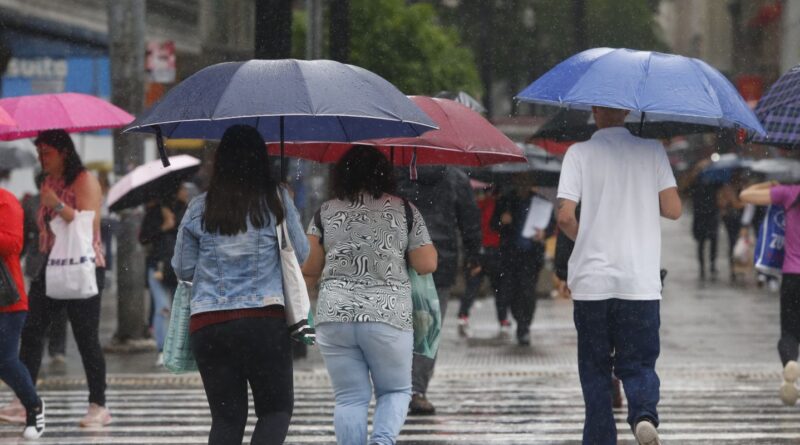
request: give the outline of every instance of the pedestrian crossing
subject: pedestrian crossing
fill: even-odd
[[[428,396],[437,406],[437,416],[408,417],[398,443],[423,445],[448,444],[550,444],[565,445],[580,444],[583,415],[582,397],[573,375],[566,377],[493,377],[484,373],[469,378],[456,374],[435,378]],[[800,444],[800,407],[783,407],[778,399],[776,379],[722,381],[707,379],[669,382],[663,389],[660,407],[662,439],[668,444]],[[210,421],[203,389],[196,385],[189,385],[179,388],[159,387],[129,387],[108,390],[108,400],[114,421],[108,428],[82,429],[77,424],[86,409],[86,392],[82,389],[44,389],[41,395],[47,399],[47,431],[36,443],[69,445],[88,444],[187,444],[206,444]],[[332,393],[325,379],[297,380],[295,410],[286,444],[335,444],[332,420],[333,402]],[[0,424],[0,444],[29,443],[20,438],[22,427]],[[621,445],[634,443],[625,423],[625,410],[616,412]],[[254,420],[252,409],[246,437],[252,432]],[[5,388],[0,394],[3,403],[10,396]]]

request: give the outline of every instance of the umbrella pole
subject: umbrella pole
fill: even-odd
[[[280,154],[281,152],[280,159],[280,182],[284,182],[285,178],[284,157],[285,153],[284,152],[285,137],[284,132],[284,116],[280,116],[279,120],[280,124]]]
[[[641,137],[642,137],[643,133],[643,129],[645,117],[645,112],[642,112],[640,122],[638,136]]]
[[[390,162],[393,168],[394,168],[394,154],[395,154],[394,150],[394,146],[390,146]]]
[[[167,155],[160,126],[155,126],[156,134],[156,138],[157,146],[162,163],[163,167],[168,167],[171,165]]]

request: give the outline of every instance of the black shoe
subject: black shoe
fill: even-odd
[[[518,334],[517,337],[518,344],[521,346],[529,346],[531,341],[530,338],[530,333],[526,332],[527,333]]]
[[[37,439],[41,437],[45,428],[45,405],[44,400],[40,399],[40,404],[37,410],[27,410],[26,417],[26,426],[23,432],[23,437],[26,439]]]
[[[431,415],[435,414],[435,408],[430,401],[428,401],[424,394],[414,393],[410,402],[409,407],[409,415]]]

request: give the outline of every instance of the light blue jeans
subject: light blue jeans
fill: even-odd
[[[147,272],[147,278],[148,286],[152,299],[152,304],[154,305],[153,326],[154,335],[157,345],[158,351],[162,352],[170,317],[171,299],[168,288],[159,280],[155,276],[156,269],[148,267]]]
[[[323,356],[332,384],[335,396],[334,423],[338,445],[363,445],[367,443],[368,408],[372,395],[373,384],[375,389],[376,405],[373,421],[373,431],[369,444],[393,445],[405,421],[411,396],[411,379],[413,331],[404,331],[384,323],[376,322],[331,322],[321,324],[316,327],[317,343]]]

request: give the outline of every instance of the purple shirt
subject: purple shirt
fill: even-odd
[[[800,185],[779,185],[771,188],[770,191],[771,202],[776,205],[783,207],[785,211],[785,255],[782,269],[783,273],[800,274],[800,205],[793,205],[800,194]]]

